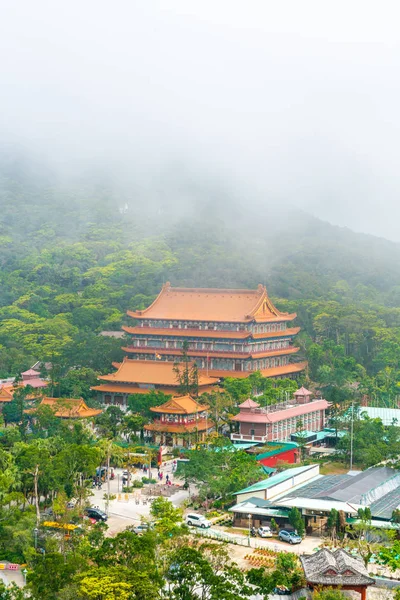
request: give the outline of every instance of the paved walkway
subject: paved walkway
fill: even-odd
[[[144,492],[148,485],[140,489],[136,489],[131,493],[125,495],[122,491],[122,474],[124,469],[114,469],[115,475],[114,480],[110,481],[110,495],[117,495],[117,499],[111,501],[109,505],[108,535],[114,535],[128,526],[140,524],[142,518],[149,518],[151,504],[147,500],[148,496]],[[103,510],[106,510],[106,503],[104,496],[107,492],[107,483],[104,483],[101,490],[93,489],[90,501],[91,505],[96,506]],[[163,483],[158,482],[150,487],[160,487],[165,488],[165,481],[167,473],[173,483],[183,485],[182,481],[175,478],[172,472],[172,460],[168,463],[163,465],[161,469],[164,475]],[[181,506],[185,500],[189,497],[188,491],[181,488],[174,494],[168,498],[174,506]],[[149,476],[141,470],[137,470],[131,477],[131,481],[136,480],[140,480],[144,476]],[[153,478],[157,479],[157,470],[153,468],[152,472]]]
[[[0,579],[5,583],[3,584],[8,585],[13,582],[20,587],[22,587],[25,585],[24,576],[20,569],[14,570],[2,569],[0,572]]]

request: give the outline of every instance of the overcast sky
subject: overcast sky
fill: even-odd
[[[399,1],[337,0],[163,0],[0,0],[0,138],[35,150],[62,165],[78,167],[88,161],[107,161],[113,168],[127,171],[161,169],[176,161],[237,184],[244,201],[254,194],[268,202],[282,202],[298,206],[332,222],[400,241],[400,191],[399,148],[400,114]]]

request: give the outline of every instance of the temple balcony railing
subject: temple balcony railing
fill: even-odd
[[[230,353],[246,355],[251,354],[248,351],[230,350],[203,349],[191,348],[189,346],[188,351],[206,355],[213,353]],[[147,350],[162,351],[166,352],[171,351],[182,351],[182,348],[178,348],[168,347],[168,348],[160,346],[161,347],[147,346],[143,345],[137,346],[133,346],[124,346],[129,350]]]
[[[277,354],[281,354],[285,352],[291,352],[294,347],[291,345],[284,348],[280,348],[260,350],[251,350],[242,351],[244,350],[216,349],[206,349],[188,348],[188,352],[204,355],[210,354],[227,353],[245,356],[263,354],[268,353],[272,355]],[[140,350],[161,351],[165,352],[172,351],[181,351],[182,348],[167,347],[161,346],[151,346],[139,345],[135,346],[129,345],[124,347],[131,351]]]

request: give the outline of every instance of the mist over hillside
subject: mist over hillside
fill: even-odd
[[[385,303],[393,304],[394,291],[400,283],[400,245],[374,236],[355,233],[347,229],[331,225],[273,198],[264,198],[239,189],[207,173],[185,170],[183,166],[174,165],[152,177],[134,176],[122,182],[104,170],[91,170],[67,179],[44,164],[25,156],[13,156],[4,151],[0,156],[0,224],[1,262],[4,272],[20,268],[19,261],[28,261],[32,268],[44,250],[65,249],[80,242],[90,247],[97,265],[106,265],[117,248],[121,251],[146,242],[148,256],[156,262],[161,244],[175,260],[163,268],[151,287],[153,295],[164,280],[170,280],[176,285],[196,286],[253,287],[260,282],[269,284],[272,295],[293,298],[324,296],[340,280],[352,287],[363,286]],[[66,252],[65,266],[69,260]],[[62,251],[59,260],[63,262]]]

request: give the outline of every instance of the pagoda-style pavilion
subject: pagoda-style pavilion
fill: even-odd
[[[42,388],[48,386],[48,382],[41,378],[40,372],[37,371],[31,368],[31,369],[21,373],[22,380],[21,385],[26,386],[28,385],[34,388]]]
[[[351,555],[342,549],[339,549],[333,552],[324,548],[311,555],[301,555],[300,558],[307,583],[312,589],[326,587],[359,592],[361,595],[361,600],[366,600],[366,593],[369,586],[375,584],[375,580],[369,576],[368,572],[362,560]]]
[[[191,444],[203,441],[205,437],[213,428],[213,424],[208,418],[207,410],[209,406],[200,404],[190,396],[183,396],[179,397],[173,397],[161,406],[152,407],[150,410],[158,415],[154,422],[145,426],[144,429],[152,433],[153,442],[160,445],[173,446],[190,446]]]
[[[163,372],[163,363],[171,364],[182,359],[183,344],[187,341],[187,356],[197,364],[199,374],[208,378],[245,377],[256,370],[268,377],[291,377],[304,370],[306,362],[290,362],[299,349],[292,341],[300,329],[291,325],[297,314],[280,312],[272,303],[264,286],[260,285],[255,290],[191,288],[174,288],[167,282],[153,303],[146,309],[126,313],[135,320],[134,326],[122,327],[130,338],[130,343],[122,349],[128,353],[131,362],[138,361],[143,365],[147,362],[153,362],[153,381],[147,382],[156,385],[159,380],[157,371]],[[97,390],[105,393],[113,391],[98,385]]]
[[[67,419],[73,419],[92,418],[97,416],[102,413],[102,409],[95,409],[88,407],[83,399],[57,398],[44,397],[37,407],[24,410],[24,413],[30,415],[34,415],[40,407],[48,406],[52,409],[56,417]]]
[[[150,360],[142,361],[125,358],[122,363],[115,363],[117,370],[115,373],[98,377],[105,382],[92,388],[101,394],[101,398],[104,404],[118,405],[123,409],[127,407],[127,398],[130,394],[145,393],[154,390],[162,391],[163,393],[173,395],[178,395],[178,389],[179,385],[173,368],[175,364],[164,361],[158,361]],[[204,373],[199,373],[198,380],[199,394],[211,391],[213,386],[218,382],[217,378],[208,376]]]

